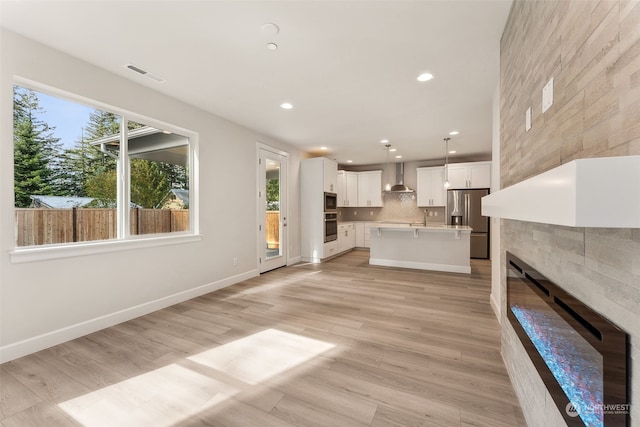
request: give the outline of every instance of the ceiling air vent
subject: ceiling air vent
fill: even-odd
[[[133,64],[127,64],[125,67],[137,73],[157,82],[162,83],[166,81],[167,80],[150,72],[140,67]]]

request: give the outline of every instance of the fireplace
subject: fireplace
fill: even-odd
[[[568,426],[606,427],[629,426],[629,337],[625,332],[547,279],[513,254],[507,252],[507,316],[535,367]]]

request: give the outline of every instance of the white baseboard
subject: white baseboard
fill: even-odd
[[[0,363],[8,362],[15,359],[77,338],[126,321],[211,292],[224,288],[259,275],[258,270],[254,269],[238,275],[233,276],[214,282],[148,302],[89,320],[14,343],[0,347]]]
[[[501,323],[501,311],[500,306],[494,297],[494,293],[490,294],[490,304],[499,323]]]
[[[429,263],[409,261],[392,260],[382,259],[370,259],[369,262],[372,265],[407,268],[438,271],[471,274],[471,268],[464,266]]]
[[[294,265],[302,261],[302,257],[300,256],[295,257],[289,258],[287,265],[288,266]]]

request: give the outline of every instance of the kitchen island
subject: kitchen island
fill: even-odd
[[[470,274],[470,239],[471,227],[465,226],[435,225],[382,224],[371,228],[370,243],[370,265],[376,265],[461,273]]]

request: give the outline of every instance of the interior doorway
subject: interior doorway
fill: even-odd
[[[288,153],[277,150],[260,144],[258,151],[258,240],[259,247],[258,254],[259,271],[261,273],[287,265],[287,252],[288,244],[287,221],[288,211],[287,188]]]

